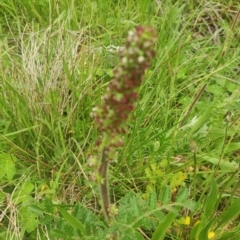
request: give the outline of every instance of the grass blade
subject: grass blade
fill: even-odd
[[[217,196],[218,192],[217,185],[215,180],[214,178],[212,184],[211,189],[209,195],[208,195],[204,206],[204,210],[206,218],[210,218],[209,217],[212,213],[213,211],[214,213],[215,205],[217,200]]]
[[[237,200],[230,206],[226,212],[222,217],[216,229],[217,229],[224,225],[224,224],[229,222],[230,220],[238,215],[239,215],[240,211],[240,199]]]
[[[87,234],[86,233],[86,230],[84,225],[75,217],[69,213],[64,209],[63,208],[59,208],[59,210],[61,214],[68,223],[76,230],[80,230],[83,235]]]
[[[153,240],[160,240],[164,239],[166,231],[167,231],[172,223],[175,219],[177,215],[175,214],[177,213],[170,212],[167,216],[165,220],[166,221],[161,222],[158,226],[153,234],[152,239]]]

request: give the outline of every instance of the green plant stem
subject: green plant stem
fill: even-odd
[[[224,156],[225,145],[227,137],[229,125],[229,120],[227,120],[227,125],[225,129],[225,133],[222,146],[221,152],[218,163],[217,164],[215,168],[214,175],[215,177],[217,173],[217,169],[218,170],[220,166],[220,162],[221,162]]]
[[[194,99],[194,100],[185,114],[180,124],[180,128],[182,127],[186,119],[193,108],[200,97],[205,89],[207,85],[208,84],[204,84],[204,85],[197,94],[195,98]]]
[[[197,161],[196,154],[196,150],[193,150],[193,160],[194,166],[193,181],[193,200],[196,202],[197,201],[196,196],[197,195],[196,190],[196,182],[197,166]],[[193,217],[194,213],[193,211],[190,215],[191,223],[192,225],[193,221]]]
[[[100,194],[102,202],[102,206],[105,217],[107,222],[109,223],[110,219],[109,211],[110,203],[109,191],[108,182],[108,163],[106,149],[104,148],[102,152],[101,160],[101,164],[99,168],[99,174],[101,179],[100,188]]]
[[[196,200],[196,176],[197,166],[196,151],[193,152],[194,164],[194,171],[193,186],[193,198],[195,202]]]

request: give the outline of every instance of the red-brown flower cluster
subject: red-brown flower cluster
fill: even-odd
[[[124,49],[120,53],[120,61],[114,73],[114,78],[110,83],[102,100],[102,104],[99,106],[93,109],[93,114],[99,129],[102,133],[106,134],[114,139],[116,135],[125,133],[125,126],[131,112],[134,110],[138,95],[137,92],[142,81],[145,70],[149,67],[151,60],[155,55],[154,46],[156,42],[157,38],[156,32],[152,28],[139,26],[135,31],[129,32]]]

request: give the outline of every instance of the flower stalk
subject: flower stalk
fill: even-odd
[[[135,108],[135,104],[138,97],[138,89],[142,82],[145,71],[150,65],[151,60],[155,55],[154,47],[157,39],[157,35],[154,29],[150,27],[139,26],[135,30],[128,33],[125,46],[119,54],[120,59],[117,67],[114,72],[114,77],[108,86],[102,100],[102,104],[94,108],[93,107],[92,115],[102,136],[96,142],[98,149],[101,153],[101,159],[95,165],[97,168],[97,179],[99,179],[100,187],[100,193],[102,202],[102,206],[107,222],[109,223],[116,213],[116,208],[112,205],[110,203],[108,184],[108,166],[116,157],[116,148],[123,146],[123,137],[126,132],[126,125],[131,115],[131,113]]]

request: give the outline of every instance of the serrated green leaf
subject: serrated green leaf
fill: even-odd
[[[148,201],[148,206],[150,210],[152,210],[156,208],[157,203],[157,199],[156,192],[152,192],[149,194]]]
[[[180,202],[180,203],[186,200],[188,196],[188,189],[187,188],[183,188],[183,190],[182,188],[178,195],[176,199],[176,202]]]
[[[161,191],[159,195],[159,199],[162,203],[164,205],[168,204],[170,202],[171,194],[171,188],[169,186],[165,186],[167,187],[164,187]]]
[[[217,196],[218,192],[217,185],[215,179],[213,179],[212,182],[212,184],[210,192],[207,197],[206,200],[204,207],[204,211],[206,218],[209,218],[210,214],[211,215],[215,208],[215,205],[217,201]]]

